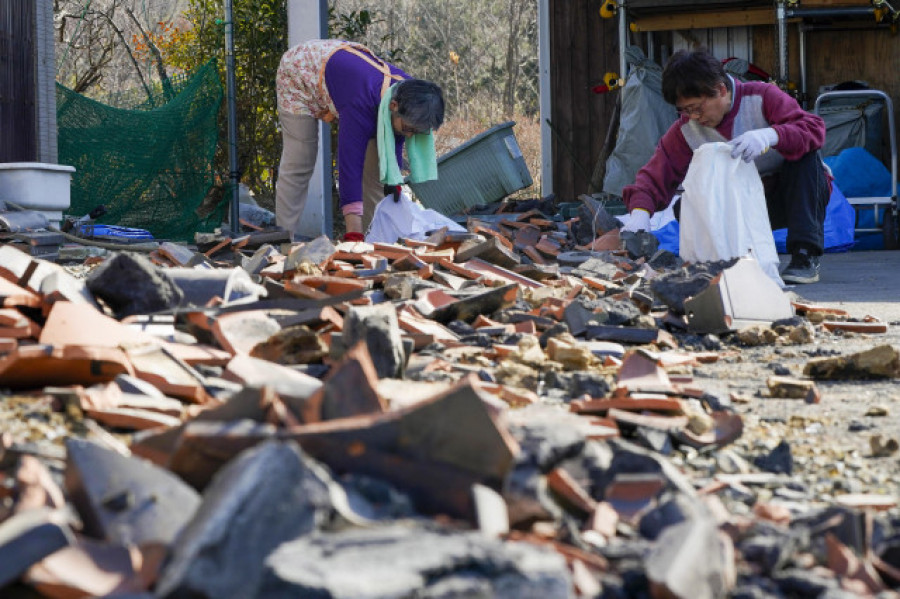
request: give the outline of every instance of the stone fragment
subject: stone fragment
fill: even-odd
[[[183,299],[183,292],[147,258],[140,254],[129,252],[116,253],[91,271],[86,281],[88,289],[110,307],[118,319],[137,314],[146,314],[170,309],[179,305]]]
[[[70,438],[66,444],[68,456],[65,477],[65,489],[83,519],[85,532],[93,537],[125,545],[152,542],[170,544],[181,529],[191,518],[200,502],[196,492],[171,473],[139,458],[127,457],[91,442]]]
[[[881,378],[892,378],[900,376],[900,354],[892,345],[880,345],[870,349],[842,356],[832,357],[813,358],[804,366],[804,374],[818,380],[843,380]]]
[[[887,457],[896,453],[900,448],[900,443],[898,443],[897,439],[890,437],[885,437],[881,435],[874,435],[870,437],[869,442],[873,457]]]
[[[779,337],[778,333],[768,325],[762,324],[752,324],[737,331],[737,339],[744,345],[754,347],[762,345],[770,345],[775,343]]]
[[[257,275],[272,262],[274,258],[280,255],[278,251],[272,246],[268,244],[262,244],[254,253],[254,254],[241,265],[246,272],[252,275]]]
[[[489,236],[487,239],[482,241],[474,240],[464,243],[457,252],[455,259],[456,262],[464,262],[477,257],[502,267],[511,268],[518,265],[521,261],[515,253],[515,252],[508,248],[495,237]]]
[[[615,264],[600,257],[594,257],[598,255],[603,256],[605,253],[583,252],[582,259],[571,272],[572,275],[581,277],[588,276],[612,281],[618,273],[619,269]],[[560,254],[560,261],[564,257]]]
[[[641,514],[638,524],[638,530],[643,537],[652,541],[656,540],[670,527],[680,523],[698,518],[709,517],[702,505],[694,498],[675,492],[655,506]]]
[[[636,344],[649,344],[657,341],[661,333],[656,329],[645,329],[627,326],[593,325],[588,324],[585,330],[585,337],[590,340],[608,341],[612,342]]]
[[[659,247],[659,243],[657,238],[653,233],[646,231],[630,232],[632,231],[625,231],[621,233],[621,239],[622,245],[632,259],[637,259],[643,257],[649,259],[656,253]]]
[[[345,319],[341,345],[347,350],[362,341],[366,344],[379,378],[401,378],[406,358],[395,308],[388,303],[369,307],[354,307],[350,309]]]
[[[502,542],[487,538],[477,532],[452,532],[435,527],[396,524],[376,529],[355,529],[306,537],[282,545],[266,560],[266,570],[260,597],[318,597],[333,599],[348,599],[355,597],[490,597],[496,599],[567,599],[573,597],[571,578],[562,556],[553,550],[522,542]]]
[[[753,462],[756,466],[765,471],[775,473],[792,474],[794,464],[790,444],[786,441],[782,440],[772,451],[767,454],[761,455],[754,458]]]
[[[810,392],[816,392],[816,386],[814,381],[798,379],[790,377],[778,376],[768,378],[766,382],[769,392],[772,397],[776,397],[794,399],[806,399]]]
[[[306,325],[283,327],[265,340],[258,343],[249,351],[250,356],[285,365],[317,363],[329,354],[329,349],[323,339]]]
[[[712,599],[726,596],[735,583],[734,549],[728,536],[718,534],[717,524],[711,518],[702,516],[692,518],[664,529],[645,561],[647,576],[651,582],[651,596],[656,598],[671,597],[689,597],[695,599]]]
[[[260,590],[263,563],[272,551],[281,544],[310,534],[325,524],[332,510],[328,488],[332,482],[329,473],[292,443],[269,442],[243,453],[222,470],[205,492],[201,506],[179,536],[156,588],[157,597],[198,596],[235,599],[272,596]]]
[[[575,236],[576,244],[585,245],[598,236],[608,231],[619,228],[619,221],[607,211],[603,203],[583,193],[579,198],[582,203],[578,209],[578,219],[573,232]]]

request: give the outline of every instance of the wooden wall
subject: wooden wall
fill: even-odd
[[[559,199],[568,201],[595,190],[590,189],[590,177],[601,151],[611,121],[618,91],[597,95],[589,90],[608,71],[618,72],[618,29],[616,19],[602,19],[599,15],[599,2],[595,0],[557,0],[550,3],[552,112],[554,167],[554,190]],[[854,80],[865,80],[871,87],[885,91],[893,100],[896,123],[900,124],[900,35],[885,27],[876,26],[871,19],[847,21],[839,19],[828,27],[841,26],[843,30],[807,29],[807,108],[812,109],[819,86]],[[752,62],[775,77],[779,74],[775,23],[752,26]],[[672,48],[691,36],[690,32],[661,31],[652,35],[652,58],[663,65]],[[800,89],[800,70],[798,24],[790,24],[788,31],[788,77]],[[637,43],[650,56],[649,35],[629,33],[629,43]],[[883,137],[886,146],[889,139],[886,128]]]
[[[606,72],[618,72],[619,54],[616,19],[601,19],[599,12],[600,3],[596,0],[555,0],[550,3],[550,39],[552,103],[550,122],[552,139],[554,192],[560,201],[574,201],[580,194],[589,193],[590,179],[605,139],[615,104],[617,92],[597,94],[590,89],[601,82]]]

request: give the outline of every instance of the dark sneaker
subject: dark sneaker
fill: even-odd
[[[816,283],[819,279],[819,257],[810,255],[805,249],[800,249],[793,253],[792,258],[789,264],[781,274],[781,278],[785,283],[800,284]]]

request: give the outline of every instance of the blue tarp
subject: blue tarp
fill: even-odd
[[[846,197],[888,197],[892,196],[891,174],[887,167],[863,147],[851,147],[843,150],[838,155],[825,158],[825,163],[830,167],[835,178],[835,182],[843,191]],[[876,250],[884,248],[882,232],[857,233],[854,250]],[[858,211],[857,228],[874,228],[883,221],[883,212],[888,206],[884,205],[878,207],[879,213],[876,221],[875,209],[863,208]]]

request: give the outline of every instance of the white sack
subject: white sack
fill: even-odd
[[[768,216],[763,185],[755,165],[731,157],[731,146],[722,142],[704,144],[695,151],[683,184],[684,190],[681,202],[680,231],[680,256],[688,262],[702,262],[723,260],[750,255],[755,258],[764,272],[780,286],[785,286],[779,275],[779,261]]]
[[[365,236],[365,241],[369,243],[394,243],[401,238],[408,238],[418,240],[424,240],[430,232],[446,227],[451,231],[465,232],[466,229],[454,221],[431,209],[427,209],[412,201],[406,192],[402,192],[399,201],[395,202],[392,196],[387,196],[377,204],[371,224]]]

